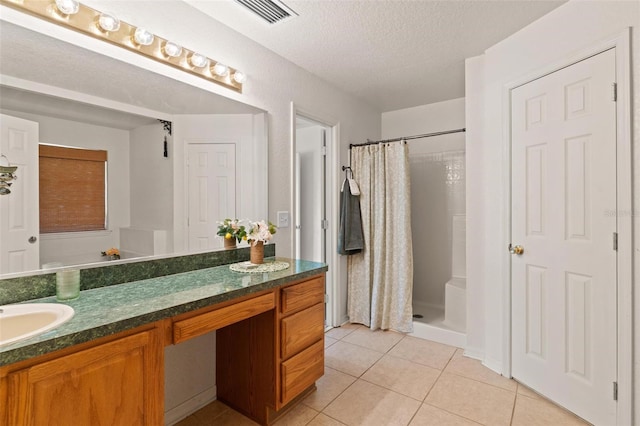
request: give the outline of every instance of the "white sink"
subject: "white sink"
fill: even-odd
[[[10,344],[20,340],[29,338],[37,335],[57,327],[71,319],[74,314],[74,309],[67,305],[54,303],[30,303],[26,304],[20,304],[0,306],[0,346]]]

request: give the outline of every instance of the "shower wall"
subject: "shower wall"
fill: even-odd
[[[445,321],[445,286],[451,277],[452,243],[452,217],[456,214],[465,214],[465,164],[464,159],[465,133],[457,133],[409,141],[412,209],[412,236],[414,260],[414,276],[413,297],[414,313],[423,317],[414,319],[414,336],[460,347],[466,347],[466,337],[463,331],[451,329]],[[451,100],[394,111],[382,113],[382,139],[423,134],[465,128],[465,98]],[[456,307],[466,314],[466,302]]]
[[[413,295],[414,305],[419,305],[443,309],[445,302],[445,284],[451,278],[452,252],[452,229],[453,215],[465,215],[465,158],[463,150],[433,153],[412,153],[413,144],[426,144],[430,143],[425,140],[410,143],[411,204],[414,266],[414,280]]]

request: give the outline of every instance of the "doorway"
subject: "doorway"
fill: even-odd
[[[331,176],[328,170],[327,158],[331,158],[333,142],[333,130],[331,126],[299,114],[295,114],[295,180],[294,185],[295,199],[294,226],[295,258],[330,264],[330,270],[332,253],[329,249],[335,223],[329,220],[333,206],[332,198],[327,189],[333,186]],[[332,327],[333,309],[333,289],[331,275],[327,273],[325,287],[326,296],[325,307],[325,326]]]
[[[515,88],[511,92],[512,163],[511,202],[511,273],[512,376],[594,424],[616,424],[617,342],[617,271],[618,255],[615,243],[618,231],[616,216],[603,214],[617,206],[617,181],[616,104],[610,90],[616,79],[616,49],[610,49]]]

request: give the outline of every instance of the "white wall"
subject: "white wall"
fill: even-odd
[[[108,204],[108,231],[55,234],[50,235],[42,234],[40,238],[40,263],[61,262],[65,264],[81,264],[102,261],[100,252],[119,245],[119,227],[129,226],[129,131],[37,115],[12,111],[2,111],[4,113],[40,123],[39,143],[55,144],[90,149],[107,150]]]
[[[505,182],[508,170],[503,148],[509,143],[503,131],[510,107],[504,101],[504,87],[510,83],[576,54],[581,51],[619,34],[628,27],[632,27],[632,79],[636,82],[631,92],[635,95],[632,116],[635,139],[633,143],[633,167],[635,171],[634,200],[633,219],[635,227],[633,239],[634,246],[635,284],[640,282],[640,177],[637,171],[640,164],[640,109],[637,83],[640,79],[639,30],[640,2],[590,1],[570,1],[517,33],[487,50],[484,55],[467,61],[467,186],[468,231],[467,250],[469,298],[476,302],[470,312],[469,323],[475,326],[468,331],[468,343],[485,364],[501,372],[509,349],[506,345],[505,296],[503,286],[507,279],[504,272],[509,261],[502,222],[507,218],[504,202],[508,189]],[[640,354],[640,316],[635,317],[635,354]],[[635,384],[640,383],[640,360],[635,356]],[[640,312],[640,293],[636,288],[634,306],[636,312]],[[640,392],[635,393],[635,411],[640,414]]]
[[[163,142],[166,134],[161,123],[144,126],[131,130],[130,137],[131,215],[131,226],[136,228],[169,230],[173,229],[173,191],[172,136],[167,136],[169,148],[169,157],[163,157]]]
[[[178,345],[170,345],[165,348],[165,424],[172,424],[184,418],[189,414],[207,404],[216,396],[216,377],[215,373],[216,333],[211,332],[187,341]]]
[[[299,154],[300,164],[300,200],[299,223],[301,227],[300,244],[300,258],[308,260],[322,261],[321,241],[322,199],[322,165],[321,148],[322,126],[314,126],[296,130],[296,149]]]
[[[465,127],[465,97],[451,100],[388,112],[382,113],[381,126],[381,138],[386,139],[459,129]],[[409,143],[410,149],[419,149],[425,152],[438,152],[446,150],[465,149],[465,143],[464,133],[421,139]]]

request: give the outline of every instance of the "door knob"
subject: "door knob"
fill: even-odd
[[[31,236],[28,240],[29,243],[33,244],[37,241],[37,237],[33,236]]]
[[[524,252],[524,248],[520,245],[512,246],[510,243],[509,245],[509,252],[512,254],[518,255],[522,255]]]

